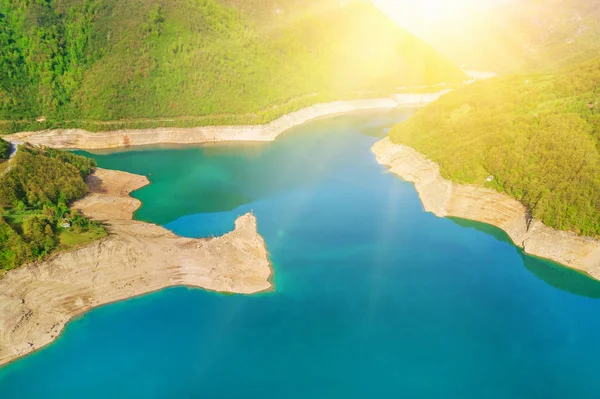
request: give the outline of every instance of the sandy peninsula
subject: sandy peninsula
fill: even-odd
[[[379,163],[388,166],[391,172],[414,184],[426,211],[431,212],[439,217],[453,216],[478,221],[496,226],[505,231],[516,245],[522,247],[526,253],[549,259],[586,273],[592,277],[600,280],[600,241],[587,237],[579,236],[574,233],[555,230],[531,218],[526,208],[518,201],[494,190],[476,186],[454,183],[442,177],[437,164],[410,147],[392,143],[389,138],[385,138],[374,145],[372,149]]]
[[[98,169],[87,180],[91,193],[73,205],[88,216],[105,221],[110,234],[106,238],[66,253],[56,254],[46,261],[25,266],[11,271],[0,277],[0,365],[43,347],[55,339],[70,319],[97,306],[143,294],[171,286],[193,286],[221,292],[250,294],[270,289],[271,268],[264,240],[257,232],[255,217],[250,213],[236,219],[234,231],[220,237],[205,239],[182,238],[159,226],[132,220],[132,213],[141,203],[129,196],[130,192],[149,183],[145,177],[122,172]]]
[[[415,106],[424,105],[436,100],[450,90],[445,90],[435,93],[411,94],[398,94],[391,98],[386,98],[340,101],[316,104],[283,116],[267,124],[261,125],[233,126],[213,126],[186,128],[129,129],[94,133],[79,129],[61,129],[31,132],[22,132],[2,137],[10,142],[26,142],[36,145],[43,145],[55,148],[73,148],[86,150],[107,149],[142,145],[165,144],[195,144],[238,141],[257,142],[271,141],[284,132],[309,121],[323,117],[363,110],[373,110],[392,109],[402,106]]]

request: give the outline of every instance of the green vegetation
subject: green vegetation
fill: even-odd
[[[0,121],[0,132],[59,127],[82,127],[93,131],[128,127],[177,126],[241,123],[264,123],[286,113],[319,101],[390,94],[399,86],[427,85],[442,82],[460,82],[465,78],[462,72],[423,42],[398,27],[368,1],[310,0],[291,2],[268,0],[150,0],[141,2],[132,0],[0,0]]]
[[[10,155],[11,149],[11,144],[1,138],[0,139],[0,161],[3,160],[7,159]]]
[[[88,189],[83,179],[90,174],[95,165],[93,160],[66,152],[47,148],[38,148],[25,144],[20,147],[18,152],[10,162],[10,167],[4,170],[0,176],[0,269],[10,269],[27,262],[42,258],[57,248],[81,244],[106,235],[106,231],[100,223],[92,221],[69,209],[68,204],[86,194]]]
[[[591,236],[600,236],[600,59],[550,75],[510,76],[479,82],[451,93],[421,110],[411,119],[394,127],[389,134],[393,142],[406,144],[426,155],[439,164],[443,176],[454,181],[488,186],[508,194],[524,203],[531,211],[533,217],[552,227]],[[485,182],[489,175],[494,177],[493,181]]]
[[[106,230],[101,228],[91,228],[84,231],[78,231],[78,228],[73,229],[65,229],[61,228],[59,231],[59,241],[60,247],[66,248],[81,245],[95,240],[106,236]]]

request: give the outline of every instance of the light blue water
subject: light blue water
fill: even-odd
[[[312,123],[267,145],[137,151],[97,156],[100,165],[149,174],[152,184],[134,194],[145,202],[137,217],[161,223],[178,234],[197,237],[230,231],[237,216],[253,209],[274,263],[276,291],[252,296],[216,294],[197,289],[175,288],[93,310],[68,325],[63,335],[48,348],[0,369],[0,398],[384,398],[600,398],[600,382],[597,372],[600,353],[600,283],[550,263],[522,255],[497,228],[459,220],[440,219],[423,211],[414,187],[392,175],[376,163],[370,149],[376,138],[368,135],[389,125],[389,115],[364,115]]]

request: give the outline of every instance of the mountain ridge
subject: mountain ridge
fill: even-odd
[[[251,113],[315,93],[320,97],[313,102],[387,95],[393,93],[398,86],[432,84],[442,82],[462,82],[465,74],[423,42],[396,25],[370,3],[356,0],[342,3],[333,0],[317,1],[311,0],[288,3],[280,8],[275,1],[155,0],[139,3],[132,0],[116,1],[35,0],[31,2],[0,0],[0,67],[0,119],[12,121],[1,126],[0,130],[6,132],[64,127],[62,121],[84,119],[105,120]],[[310,98],[291,105],[292,110],[312,104]],[[259,123],[268,122],[277,116],[265,115]]]

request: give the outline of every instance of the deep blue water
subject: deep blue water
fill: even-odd
[[[160,150],[150,149],[96,156],[100,165],[148,174],[153,184],[134,194],[145,202],[136,217],[162,224],[178,234],[197,238],[230,230],[236,217],[253,209],[274,264],[276,291],[250,296],[218,294],[197,289],[174,288],[96,309],[72,322],[55,343],[0,370],[0,398],[354,398],[600,398],[598,366],[600,352],[600,283],[549,262],[522,255],[499,229],[461,220],[440,219],[424,212],[413,186],[395,177],[375,162],[369,148],[396,116],[364,114],[311,123],[269,144]]]

